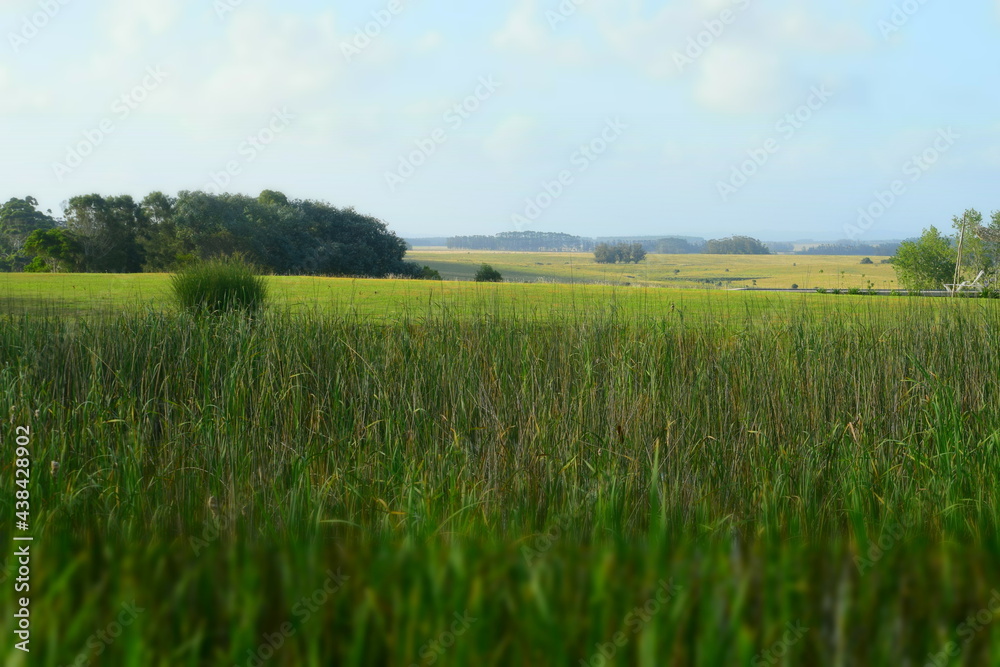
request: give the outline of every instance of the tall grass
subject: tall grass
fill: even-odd
[[[171,287],[180,306],[195,314],[216,314],[235,310],[251,314],[263,306],[267,298],[267,284],[256,268],[240,257],[223,257],[200,262],[182,270],[171,278]]]
[[[612,638],[632,609],[648,600],[659,579],[673,579],[683,590],[621,648],[622,665],[746,663],[781,637],[785,624],[800,620],[813,630],[790,650],[791,664],[901,664],[939,650],[967,614],[984,607],[997,580],[986,567],[998,549],[1000,311],[993,308],[900,306],[890,311],[873,304],[857,310],[730,314],[725,325],[685,324],[681,314],[599,312],[526,319],[511,311],[456,317],[442,309],[380,325],[354,315],[268,313],[252,323],[235,314],[211,323],[189,314],[133,313],[95,321],[29,317],[0,319],[0,392],[13,424],[31,422],[36,433],[34,493],[46,581],[43,631],[65,640],[49,649],[65,661],[115,609],[103,600],[142,595],[156,611],[111,651],[132,652],[147,664],[246,664],[245,651],[291,615],[295,600],[317,588],[327,567],[342,566],[352,581],[275,655],[274,664],[421,664],[419,649],[465,610],[482,619],[438,659],[445,664],[579,664]],[[979,664],[995,642],[984,632],[952,664]],[[4,516],[12,516],[12,473],[0,480]],[[38,474],[50,459],[62,462],[58,476]]]

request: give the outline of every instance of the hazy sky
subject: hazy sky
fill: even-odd
[[[67,197],[93,192],[142,196],[150,191],[221,190],[253,194],[270,187],[296,198],[321,199],[380,217],[402,236],[427,236],[529,229],[588,235],[682,234],[709,237],[743,232],[768,239],[882,239],[916,235],[926,225],[948,226],[952,216],[972,206],[987,213],[1000,206],[1000,85],[1000,2],[989,0],[951,3],[940,0],[705,0],[653,2],[612,0],[518,0],[477,3],[378,0],[335,3],[302,0],[0,0],[0,199],[31,194],[57,213]]]

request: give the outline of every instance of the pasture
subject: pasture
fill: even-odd
[[[921,664],[955,644],[950,664],[982,665],[1000,651],[998,636],[976,613],[991,615],[1000,522],[1000,312],[995,301],[544,285],[271,278],[275,303],[260,317],[197,318],[176,311],[167,299],[166,276],[12,276],[0,280],[0,391],[5,439],[18,424],[32,431],[33,628],[45,664],[198,665],[598,665]],[[0,512],[13,516],[13,462],[9,455],[0,472]],[[98,639],[114,620],[133,607],[141,610],[112,642]],[[3,587],[3,635],[13,636],[13,589]],[[9,664],[18,664],[20,653],[4,647]],[[2,570],[13,576],[11,549]]]
[[[649,254],[641,264],[609,265],[596,263],[592,253],[531,253],[474,251],[416,248],[407,253],[406,258],[438,270],[444,279],[470,280],[479,266],[484,263],[491,264],[508,279],[520,282],[535,281],[620,284],[666,287],[761,287],[787,289],[794,285],[804,289],[821,288],[846,290],[852,288],[897,289],[896,276],[891,264],[881,264],[885,257],[871,257],[873,264],[861,264],[862,256],[791,255],[667,255]]]

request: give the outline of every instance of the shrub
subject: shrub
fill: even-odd
[[[496,270],[489,264],[483,264],[477,272],[474,279],[477,282],[502,282],[503,278],[500,272]]]
[[[424,265],[419,276],[419,279],[426,280],[442,280],[441,274],[436,270]]]
[[[869,257],[864,257],[860,262],[860,264],[865,265],[869,265],[874,264],[873,260]]]
[[[848,289],[847,293],[850,295],[858,295],[862,294],[862,290],[861,289],[856,287],[853,287]]]
[[[796,290],[800,289],[799,288],[798,284],[792,284],[791,289]]]
[[[259,274],[256,268],[240,257],[219,258],[191,265],[173,276],[171,282],[173,292],[181,307],[199,315],[218,313],[236,310],[253,313],[263,306],[267,298],[267,287],[265,279]]]

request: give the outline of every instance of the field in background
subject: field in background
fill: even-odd
[[[858,256],[746,255],[648,255],[645,261],[637,265],[602,265],[595,262],[592,253],[524,253],[429,249],[418,248],[407,252],[407,259],[438,270],[446,280],[470,280],[482,263],[491,264],[509,280],[520,281],[593,282],[674,287],[747,287],[754,286],[787,289],[795,284],[802,288],[848,289],[853,288],[897,289],[896,276],[891,265],[880,263],[886,257],[871,257],[874,264],[862,265]]]
[[[14,424],[32,426],[33,636],[45,667],[74,663],[168,666],[329,665],[606,665],[699,665],[921,665],[953,642],[960,648],[949,664],[983,665],[1000,652],[1000,635],[988,622],[971,629],[966,619],[986,609],[1000,583],[1000,310],[996,301],[569,286],[273,278],[277,303],[259,319],[194,319],[171,308],[162,276],[10,276],[0,284],[0,299],[24,308],[0,319],[0,397],[5,438]],[[0,556],[0,632],[13,637],[12,548]],[[0,514],[14,516],[14,467],[10,456],[0,466]],[[144,611],[108,645],[95,640],[132,602]],[[16,666],[20,655],[7,645],[0,654]]]

